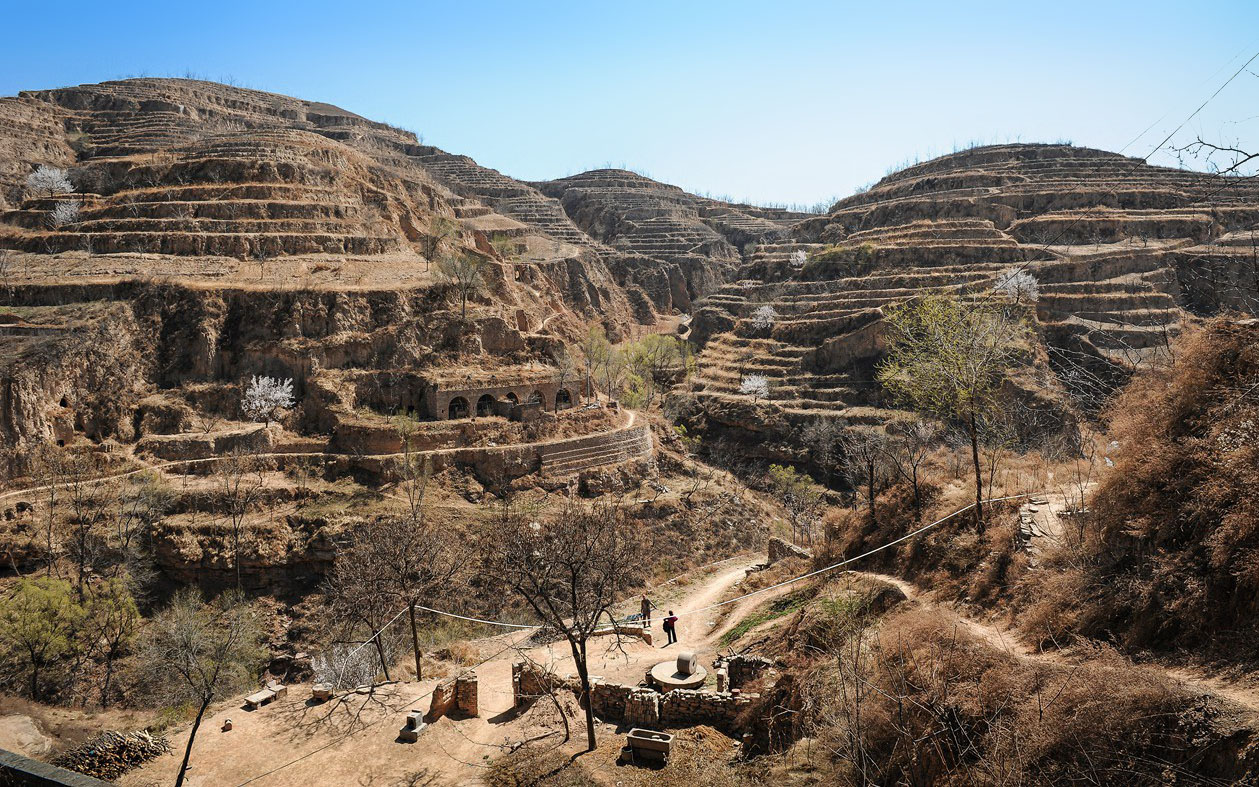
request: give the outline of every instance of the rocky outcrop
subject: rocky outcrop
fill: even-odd
[[[61,333],[20,341],[8,340],[5,348],[13,354],[4,359],[0,385],[0,444],[10,448],[25,448],[44,443],[69,443],[77,434],[98,440],[109,437],[133,438],[133,416],[137,404],[144,395],[151,362],[147,336],[127,306],[119,304],[102,307],[84,307],[77,315],[66,314],[71,321]]]

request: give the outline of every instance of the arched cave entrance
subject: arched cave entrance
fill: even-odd
[[[468,417],[469,413],[469,405],[465,398],[456,396],[450,400],[448,408],[448,418],[452,420]]]
[[[517,396],[514,392],[507,393],[505,398],[513,405],[519,404],[519,400]]]
[[[557,391],[555,399],[555,409],[558,410],[568,408],[572,406],[572,400],[570,392],[566,389],[561,388]]]
[[[528,402],[530,404],[540,404],[545,411],[545,399],[543,393],[536,389],[529,397]]]
[[[476,413],[477,417],[485,417],[493,414],[495,400],[493,396],[489,394],[484,394],[477,400],[476,407]]]

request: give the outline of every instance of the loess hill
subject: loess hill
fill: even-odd
[[[75,518],[67,499],[32,495],[76,476],[107,475],[119,503],[153,494],[155,516],[145,532],[155,586],[241,587],[267,606],[273,675],[292,674],[325,634],[320,582],[374,518],[406,514],[422,475],[434,471],[423,513],[467,545],[488,504],[521,493],[544,508],[569,496],[622,495],[650,558],[629,572],[639,585],[762,546],[795,516],[740,459],[787,463],[836,482],[805,435],[817,422],[877,431],[908,415],[877,383],[889,308],[936,290],[983,298],[1014,269],[1035,278],[1030,345],[1002,391],[1021,405],[1019,432],[1067,435],[1066,469],[1107,413],[1122,413],[1111,425],[1119,468],[1099,480],[1075,551],[1046,551],[1014,522],[1040,510],[1018,502],[995,507],[986,536],[958,518],[832,579],[723,607],[704,647],[756,652],[775,667],[749,683],[759,694],[746,751],[840,750],[865,735],[884,771],[854,775],[841,755],[814,782],[1048,783],[1086,772],[1094,782],[1179,771],[1236,780],[1253,768],[1252,716],[1237,721],[1159,673],[1089,649],[1098,642],[1162,654],[1214,635],[1221,659],[1249,664],[1254,640],[1254,532],[1256,325],[1233,314],[1259,312],[1259,185],[1061,144],[980,147],[905,168],[816,214],[704,198],[626,170],[602,169],[544,182],[522,182],[392,127],[325,104],[189,79],[136,79],[0,97],[0,557],[18,575],[56,564],[53,532]],[[926,510],[898,480],[849,511],[834,489],[816,489],[826,541],[809,552],[771,541],[769,564],[724,568],[684,595],[703,607],[898,540],[925,519],[959,509],[965,488],[941,436],[924,457]],[[695,350],[658,371],[664,414],[612,404],[629,386],[588,379],[584,343],[597,325],[615,345],[654,332],[675,332]],[[293,379],[296,406],[273,419],[249,417],[241,397],[253,374]],[[447,598],[451,609],[503,619],[521,610],[473,576]],[[874,686],[865,734],[843,719],[845,682]],[[1002,629],[974,619],[1006,605],[1038,647],[1008,649]],[[73,193],[30,194],[26,178],[41,164],[67,170]],[[483,267],[465,303],[440,263],[471,258]],[[233,500],[231,469],[258,481],[254,500]],[[1106,775],[1097,779],[1089,749],[1110,740]],[[750,376],[766,377],[767,396],[741,392]],[[1175,340],[1202,321],[1209,327],[1185,344]],[[1047,652],[1079,637],[1078,651]],[[1175,376],[1158,365],[1176,352]],[[1140,759],[1162,746],[1167,762]]]
[[[1066,410],[1091,412],[1136,370],[1168,354],[1170,341],[1194,318],[1235,310],[1252,313],[1259,304],[1254,248],[1259,239],[1259,186],[1248,180],[1156,167],[1111,153],[1065,145],[1022,145],[976,148],[912,166],[884,178],[868,190],[837,202],[827,214],[797,222],[786,239],[745,249],[743,263],[730,281],[698,303],[691,335],[702,346],[695,406],[709,427],[735,435],[760,431],[759,452],[770,457],[798,458],[790,442],[792,429],[817,418],[839,418],[848,423],[882,423],[895,416],[872,378],[883,347],[882,309],[931,289],[978,294],[989,291],[1002,273],[1017,268],[1035,276],[1037,332],[1044,350],[1030,379],[1010,381],[1028,401],[1048,391]],[[770,382],[769,400],[752,409],[738,391],[742,377],[763,374]],[[778,317],[768,330],[751,318],[767,305]]]

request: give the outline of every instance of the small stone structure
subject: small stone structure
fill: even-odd
[[[417,709],[410,712],[407,716],[404,725],[399,732],[398,739],[405,742],[413,743],[418,741],[419,734],[426,725],[423,712]]]
[[[641,759],[648,762],[668,763],[673,736],[666,733],[662,733],[646,729],[635,728],[631,730],[627,737],[627,746],[622,750],[623,759],[627,754],[631,761]]]
[[[790,543],[778,537],[771,537],[768,542],[768,564],[771,565],[785,558],[795,557],[812,560],[813,556],[810,551]]]
[[[432,692],[429,711],[424,715],[424,721],[431,723],[448,714],[455,706],[455,682],[452,678],[439,682]]]
[[[580,403],[580,380],[575,379],[560,385],[557,371],[551,368],[522,369],[509,374],[491,376],[467,374],[463,376],[451,375],[439,378],[430,383],[423,392],[424,415],[434,419],[455,419],[496,415],[526,420],[529,409],[551,411],[573,407]]]
[[[719,658],[716,665],[719,669],[719,673],[724,670],[728,678],[728,688],[733,689],[738,689],[754,681],[775,666],[774,662],[764,657],[740,654],[725,658]]]
[[[565,682],[558,676],[531,663],[525,662],[514,662],[512,668],[513,708],[521,709],[529,705],[535,700],[550,693],[556,689],[566,687]]]
[[[439,682],[432,693],[429,711],[424,717],[424,721],[431,723],[453,712],[465,717],[475,717],[479,715],[478,689],[478,678],[475,672],[469,672]],[[515,681],[515,674],[513,669],[513,681]]]
[[[459,676],[455,681],[455,706],[461,715],[468,717],[475,717],[479,716],[478,691],[478,676],[474,671]]]

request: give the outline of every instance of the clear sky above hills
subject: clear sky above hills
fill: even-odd
[[[6,45],[0,49],[0,95],[133,76],[197,76],[321,101],[416,131],[426,141],[522,179],[548,179],[606,165],[625,166],[694,191],[766,203],[812,203],[848,193],[899,165],[977,142],[1064,140],[1143,156],[1259,49],[1259,3],[1254,0],[1183,2],[843,2],[642,1],[633,3],[429,2],[84,2],[65,0],[54,5],[5,3]],[[1259,64],[1258,59],[1176,138],[1188,142],[1196,135],[1259,147]],[[1166,153],[1152,162],[1175,163]]]

